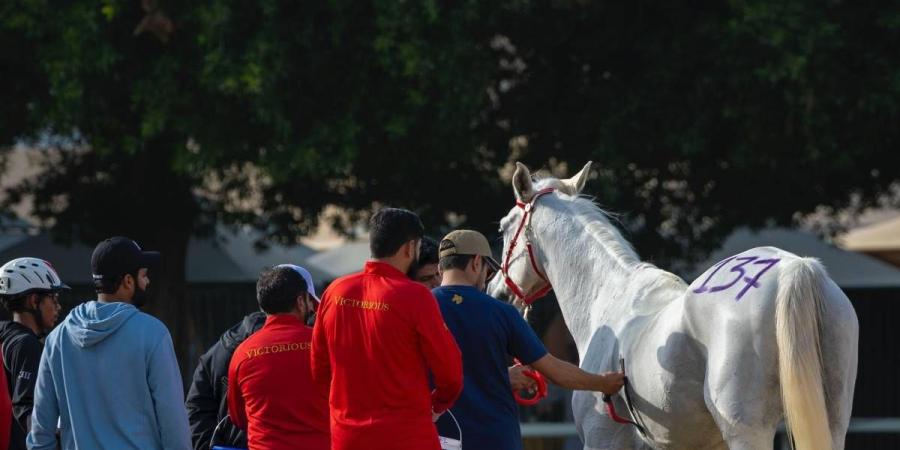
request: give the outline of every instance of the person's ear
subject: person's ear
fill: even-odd
[[[296,299],[295,302],[296,302],[296,306],[300,311],[307,309],[306,296],[303,294],[299,294]]]
[[[478,274],[480,269],[479,262],[480,264],[480,256],[476,255],[474,256],[473,256],[470,262],[471,267],[474,274]]]
[[[26,302],[26,307],[30,309],[37,309],[38,307],[38,294],[29,294],[29,295],[26,299],[25,304]]]
[[[129,274],[122,275],[122,280],[120,285],[126,290],[131,290],[136,289],[136,280],[133,275]]]

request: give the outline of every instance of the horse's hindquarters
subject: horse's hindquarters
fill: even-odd
[[[855,315],[846,297],[825,274],[818,263],[771,247],[752,249],[713,266],[692,284],[685,305],[687,327],[690,333],[706,346],[708,353],[705,393],[707,405],[731,449],[770,448],[775,428],[785,412],[780,393],[784,393],[803,436],[830,436],[833,448],[841,448],[849,418],[855,377],[857,326]],[[806,438],[796,441],[807,448],[828,448],[827,444],[808,442]],[[822,398],[823,391],[829,401],[826,419],[822,414],[826,407],[821,400],[809,403],[815,397]],[[826,363],[822,365],[819,358],[819,344]]]
[[[775,333],[775,314],[778,266],[784,258],[792,256],[770,246],[751,250],[727,259],[712,267],[691,284],[685,302],[685,319],[687,332],[700,343],[706,351],[706,367],[703,391],[705,405],[717,425],[721,436],[731,449],[748,449],[771,448],[777,425],[781,419],[782,411],[778,378],[778,352]]]

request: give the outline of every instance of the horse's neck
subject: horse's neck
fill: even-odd
[[[604,325],[612,326],[628,319],[633,314],[630,302],[625,293],[634,289],[635,274],[643,267],[630,248],[626,248],[615,239],[599,235],[589,227],[572,226],[568,235],[541,238],[540,247],[545,251],[547,275],[553,286],[564,318],[582,357],[595,330]],[[621,255],[632,255],[625,258]]]

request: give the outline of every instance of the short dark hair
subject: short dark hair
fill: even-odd
[[[124,279],[125,275],[132,275],[132,276],[136,282],[138,278],[138,272],[125,274],[120,276],[97,279],[94,280],[94,289],[97,294],[113,294],[117,292],[121,284]]]
[[[440,258],[439,267],[441,271],[449,270],[454,269],[461,270],[465,270],[469,263],[474,257],[474,255],[459,255],[455,255],[447,256]]]
[[[31,293],[23,295],[7,296],[3,296],[0,301],[5,309],[11,313],[25,310],[25,300]],[[40,292],[31,292],[36,293],[39,295],[44,294]]]
[[[307,292],[307,284],[301,275],[293,269],[288,267],[274,267],[265,270],[260,274],[257,284],[257,300],[261,309],[268,314],[273,314],[290,312],[294,307],[297,297]]]
[[[409,276],[413,277],[417,271],[426,265],[431,264],[439,264],[438,249],[438,245],[436,241],[428,237],[423,237],[421,241],[418,260],[413,263],[409,271]]]
[[[11,296],[0,296],[0,303],[5,309],[11,313],[25,311],[31,311],[25,307],[26,299],[33,294],[37,295],[38,299],[38,305],[42,301],[44,297],[48,296],[54,293],[53,291],[45,290],[34,290],[24,294],[19,294]]]
[[[373,258],[384,258],[394,255],[407,241],[421,239],[424,235],[424,228],[420,219],[415,213],[404,209],[394,208],[383,208],[373,215],[369,222],[370,232],[370,250]]]

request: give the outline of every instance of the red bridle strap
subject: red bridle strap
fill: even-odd
[[[524,229],[530,226],[530,220],[537,200],[542,196],[554,192],[554,188],[548,188],[537,192],[528,203],[517,201],[515,205],[524,210],[522,219],[511,241],[503,262],[502,270],[505,283],[512,293],[525,304],[529,305],[552,290],[552,285],[545,275],[539,269],[532,245],[527,236],[525,238],[525,245],[532,268],[539,278],[545,283],[543,287],[528,295],[524,293],[517,283],[513,281],[509,274],[509,270],[512,254]]]

